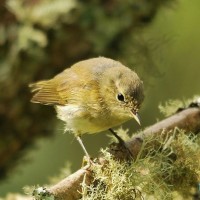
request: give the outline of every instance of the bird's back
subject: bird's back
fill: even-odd
[[[48,105],[65,105],[69,103],[73,103],[75,100],[79,101],[79,96],[82,96],[81,98],[85,98],[83,96],[87,96],[87,98],[92,95],[96,96],[99,94],[94,94],[97,90],[99,78],[106,68],[116,67],[118,62],[114,61],[114,60],[102,57],[94,58],[82,61],[75,64],[72,67],[65,70],[51,79],[37,82],[32,84],[30,84],[31,90],[34,94],[33,99],[32,97],[32,102],[37,103]],[[84,95],[80,94],[84,91]]]

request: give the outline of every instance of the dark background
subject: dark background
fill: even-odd
[[[163,118],[158,109],[158,105],[170,99],[178,99],[183,100],[199,94],[200,54],[200,4],[199,0],[162,1],[157,0],[151,1],[111,1],[90,1],[58,0],[54,1],[36,0],[29,1],[12,0],[1,2],[0,9],[0,142],[0,173],[1,177],[0,188],[0,196],[4,196],[10,192],[22,192],[22,188],[26,185],[35,185],[48,183],[50,177],[58,175],[61,168],[70,163],[71,172],[81,167],[83,153],[82,149],[71,134],[63,134],[63,123],[56,119],[54,108],[30,103],[31,95],[29,91],[28,84],[34,81],[52,77],[57,73],[79,60],[99,56],[106,56],[120,61],[136,71],[143,80],[145,85],[145,100],[140,115],[143,128]],[[93,135],[85,135],[83,139],[86,146],[91,155],[96,156],[101,148],[105,148],[110,140],[105,133]],[[139,129],[138,125],[132,120],[122,126],[130,129],[130,133]]]

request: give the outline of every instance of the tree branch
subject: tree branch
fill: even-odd
[[[150,136],[156,136],[162,133],[162,138],[164,139],[170,131],[177,127],[184,130],[188,132],[198,133],[200,130],[200,109],[198,104],[194,107],[190,107],[175,114],[147,128],[142,132],[135,136],[124,144],[128,147],[134,158],[136,158],[141,148],[144,139]],[[64,200],[73,200],[81,198],[81,185],[83,182],[87,185],[91,183],[93,179],[93,175],[91,170],[90,172],[90,166],[86,166],[71,175],[55,185],[51,187],[46,190],[49,196],[54,196],[55,199]],[[112,144],[110,148],[110,152],[118,159],[126,159],[130,158],[130,157],[126,149],[119,145]],[[100,157],[99,160],[100,164],[104,164],[105,160]]]
[[[140,150],[143,140],[144,139],[150,136],[155,136],[155,137],[161,133],[162,131],[163,140],[166,137],[170,130],[172,130],[177,127],[180,129],[184,130],[187,132],[191,132],[196,133],[200,132],[200,109],[197,105],[196,107],[191,107],[181,111],[151,126],[147,128],[142,132],[139,134],[135,136],[129,141],[127,141],[127,145],[130,150],[133,154],[133,155],[137,156]]]

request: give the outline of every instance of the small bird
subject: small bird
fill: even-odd
[[[144,99],[143,88],[143,83],[135,72],[125,66],[119,62],[105,57],[98,57],[78,62],[57,75],[51,79],[37,82],[30,85],[31,90],[34,94],[30,102],[55,106],[57,113],[57,117],[66,123],[65,131],[70,131],[74,133],[78,141],[82,147],[87,157],[89,157],[89,155],[85,148],[81,139],[81,136],[86,133],[91,134],[104,131],[105,130],[110,130],[119,140],[120,138],[111,128],[119,125],[133,118],[140,124],[138,113],[138,111]]]

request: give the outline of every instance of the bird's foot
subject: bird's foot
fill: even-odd
[[[127,146],[124,140],[118,135],[117,134],[113,129],[109,129],[109,130],[117,139],[119,143],[119,145],[123,146],[124,148],[124,150],[125,148],[128,153],[131,159],[132,157],[133,159],[133,155],[130,150]]]
[[[94,161],[90,156],[86,155],[83,157],[82,163],[82,167],[88,166],[87,167],[89,168],[93,165],[95,165],[95,162]]]

